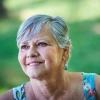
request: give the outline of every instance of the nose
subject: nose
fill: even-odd
[[[38,57],[39,56],[39,52],[37,50],[34,46],[31,46],[27,52],[27,58]]]

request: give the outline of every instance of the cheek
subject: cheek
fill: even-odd
[[[46,62],[46,63],[51,65],[55,63],[57,63],[58,59],[57,55],[58,57],[57,52],[58,51],[54,49],[50,49],[46,50],[48,49],[44,50],[43,51],[41,54],[43,58]]]
[[[19,52],[18,54],[18,58],[19,62],[21,65],[25,65],[25,53]]]

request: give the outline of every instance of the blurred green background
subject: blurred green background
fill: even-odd
[[[22,71],[18,62],[17,57],[18,50],[16,44],[16,35],[18,28],[22,21],[29,17],[30,16],[36,14],[46,14],[60,16],[64,18],[69,27],[69,31],[70,37],[72,40],[72,51],[71,58],[69,64],[68,70],[73,71],[90,72],[94,72],[100,74],[100,0],[16,0],[0,0],[0,93],[5,91],[17,85],[26,81],[27,81],[27,78]]]

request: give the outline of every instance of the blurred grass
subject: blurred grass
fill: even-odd
[[[97,12],[100,10],[99,6],[100,1],[99,0],[95,0],[95,5],[93,0],[65,0],[61,1],[53,0],[29,0],[31,1],[27,0],[26,1],[22,0],[17,0],[17,2],[13,0],[5,0],[5,4],[9,12],[10,18],[0,19],[0,92],[6,91],[6,90],[27,80],[26,76],[24,74],[21,69],[17,59],[17,55],[18,51],[16,44],[16,34],[19,26],[22,21],[23,20],[29,16],[38,13],[43,13],[53,15],[58,15],[64,17],[64,18],[69,25],[69,30],[70,36],[72,40],[72,52],[68,70],[73,71],[90,72],[94,72],[100,74],[100,45],[100,13]]]
[[[72,41],[73,46],[72,47],[72,55],[70,63],[70,68],[68,69],[75,71],[80,71],[91,72],[95,72],[99,74],[100,74],[100,63],[99,65],[100,59],[100,45],[99,47],[100,42],[100,18],[93,20],[88,20],[80,22],[71,23],[70,26],[70,33]],[[96,26],[98,26],[99,24],[99,27]]]
[[[14,85],[18,83],[19,81],[22,82],[26,79],[21,80],[24,75],[22,73],[19,66],[17,58],[17,52],[18,52],[16,44],[16,34],[18,27],[20,23],[20,21],[18,19],[14,18],[15,19],[11,18],[7,18],[9,19],[3,19],[1,20],[0,18],[0,91],[4,91],[5,89],[10,88]]]

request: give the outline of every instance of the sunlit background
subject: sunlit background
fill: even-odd
[[[16,44],[16,35],[18,28],[22,21],[29,17],[30,16],[36,14],[47,14],[55,16],[60,16],[64,18],[69,27],[69,31],[70,37],[72,40],[72,49],[71,58],[69,64],[68,70],[73,71],[90,72],[94,72],[100,74],[100,0],[0,0],[0,93],[5,91],[9,89],[26,81],[27,81],[27,78],[22,71],[18,62],[17,57],[18,50]]]

